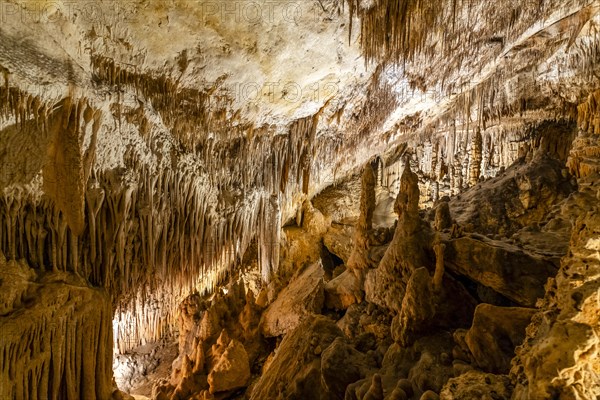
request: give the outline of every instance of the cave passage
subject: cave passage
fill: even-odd
[[[600,398],[600,77],[600,6],[597,0],[435,0],[291,0],[286,2],[227,0],[105,2],[92,0],[81,3],[7,0],[0,5],[0,396],[8,400],[288,400],[472,400],[590,400]]]

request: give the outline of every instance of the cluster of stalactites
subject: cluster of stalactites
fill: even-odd
[[[52,199],[58,210],[62,213],[69,228],[76,234],[81,234],[84,227],[84,193],[86,184],[90,174],[94,158],[97,133],[100,127],[101,111],[94,109],[85,98],[76,99],[72,96],[68,96],[50,106],[37,96],[30,95],[10,86],[7,75],[5,77],[5,86],[0,88],[0,120],[9,121],[14,117],[14,125],[9,125],[8,129],[23,132],[30,136],[37,136],[34,140],[45,145],[39,146],[46,154],[32,154],[31,157],[41,159],[44,193]],[[2,167],[6,169],[0,180],[0,189],[17,182],[11,182],[10,175],[15,167],[13,161]],[[12,141],[5,138],[4,149],[5,154],[15,151],[18,139],[12,137]],[[86,149],[83,142],[88,142]],[[24,136],[23,143],[27,140]]]
[[[589,95],[586,101],[578,106],[578,125],[580,129],[591,134],[600,135],[600,90],[597,90]]]
[[[150,293],[142,288],[138,291],[136,296],[118,307],[113,318],[113,328],[114,345],[113,352],[117,354],[123,354],[136,347],[155,342],[172,334],[176,326],[176,317],[175,312],[183,297],[172,293],[167,289],[157,293]]]
[[[432,134],[421,141],[412,143],[411,155],[408,159],[412,169],[419,175],[419,181],[422,207],[432,206],[439,198],[458,194],[481,181],[495,176],[503,169],[507,168],[517,160],[531,153],[532,149],[539,149],[564,162],[569,152],[575,129],[574,123],[567,118],[555,121],[534,121],[517,124],[500,124],[481,129],[466,130],[463,126],[459,130],[454,123],[446,129]],[[400,177],[404,168],[403,162],[397,160],[381,169],[381,186],[387,190],[392,198],[399,193]]]
[[[309,192],[311,178],[321,180],[319,164],[311,162],[313,158],[325,159],[331,152],[330,144],[314,147],[317,116],[295,121],[287,136],[248,135],[227,146],[210,145],[203,148],[206,174],[193,170],[148,167],[131,155],[126,162],[137,178],[135,182],[117,170],[103,171],[91,168],[92,151],[82,155],[80,130],[93,121],[93,142],[98,131],[100,115],[91,111],[85,102],[66,99],[56,105],[57,112],[44,119],[49,127],[38,134],[50,137],[49,161],[43,171],[45,196],[29,191],[18,190],[6,191],[0,199],[0,248],[11,259],[25,258],[33,267],[44,270],[71,271],[89,280],[92,284],[107,288],[114,297],[135,338],[127,343],[140,343],[161,333],[169,316],[167,308],[149,310],[146,301],[166,302],[173,305],[191,290],[212,291],[235,266],[252,240],[259,241],[259,260],[265,282],[277,271],[281,222],[285,215],[292,215],[294,194]],[[18,111],[23,124],[31,120],[30,113],[21,111],[30,101],[18,91],[11,91],[10,101],[14,106],[3,118]],[[65,163],[65,156],[77,157]]]
[[[64,168],[56,162],[62,157],[54,155],[51,172],[64,177],[54,182],[77,180],[72,193],[61,193],[62,201],[26,191],[9,191],[0,198],[0,248],[12,259],[26,258],[34,268],[75,272],[93,284],[107,288],[113,297],[124,327],[136,326],[133,340],[121,342],[142,343],[147,332],[163,330],[164,324],[156,322],[160,312],[146,304],[173,304],[191,290],[212,291],[235,267],[251,242],[257,239],[259,263],[264,281],[268,282],[278,267],[280,231],[283,221],[291,218],[304,199],[313,195],[339,171],[346,172],[363,161],[357,156],[347,158],[372,131],[379,128],[394,108],[395,98],[391,89],[376,76],[369,87],[362,109],[349,128],[352,134],[316,136],[321,112],[293,121],[284,135],[271,126],[256,127],[238,120],[227,112],[230,103],[211,89],[199,90],[186,88],[170,77],[120,65],[107,58],[93,55],[92,66],[96,88],[115,90],[119,95],[98,108],[112,110],[101,116],[85,103],[70,97],[50,106],[7,85],[2,93],[2,118],[6,120],[17,114],[19,121],[48,121],[52,110],[60,109],[55,118],[68,132],[61,130],[50,138],[61,154],[74,153],[78,158]],[[95,136],[110,135],[117,132],[98,132],[98,128],[120,130],[126,126],[138,127],[140,137],[159,161],[150,163],[133,149],[126,150],[123,169],[106,170],[92,162]],[[166,127],[173,141],[167,157],[163,157],[161,146],[153,145]],[[93,132],[88,153],[82,151],[81,131]],[[129,93],[139,101],[125,104],[123,92]],[[78,207],[68,207],[70,199],[76,199]],[[164,312],[160,318],[169,319],[169,312]]]
[[[567,4],[560,0],[525,1],[511,0],[498,3],[479,0],[441,0],[436,2],[417,0],[383,0],[372,3],[364,0],[346,0],[350,8],[350,23],[356,15],[361,19],[361,46],[367,62],[394,62],[400,64],[412,63],[414,65],[444,58],[448,62],[443,65],[438,63],[438,71],[431,71],[438,77],[451,77],[451,72],[464,67],[471,68],[478,63],[468,62],[477,54],[476,59],[494,58],[505,50],[505,45],[516,40],[537,21],[543,20],[558,11],[575,9],[578,5],[583,14],[577,18],[591,18],[585,11],[594,5],[588,0],[581,0]],[[415,86],[419,87],[419,82],[414,82]]]
[[[575,77],[591,79],[597,74],[597,60],[600,53],[599,31],[595,28],[599,17],[597,4],[589,0],[567,2],[561,0],[489,2],[485,1],[445,0],[434,2],[415,0],[385,0],[374,2],[346,0],[350,6],[351,16],[359,16],[361,24],[361,46],[367,61],[400,66],[411,88],[435,97],[436,102],[444,100],[443,110],[423,129],[436,131],[444,119],[459,120],[466,130],[484,130],[495,122],[500,123],[502,118],[536,110],[547,115],[539,115],[538,119],[574,116],[574,104],[566,100],[574,95],[559,97],[553,94],[582,85]],[[547,70],[550,66],[566,73],[557,80],[539,72]]]
[[[591,175],[595,173],[600,173],[600,167],[597,160],[600,156],[600,90],[593,91],[588,97],[578,108],[578,120],[579,134],[575,141],[574,149],[571,151],[567,164],[572,174],[578,178],[583,178]]]
[[[49,274],[44,276],[43,284],[35,279],[35,273],[27,273],[27,264],[11,261],[5,265],[4,258],[0,251],[0,275],[4,280],[3,295],[18,294],[10,305],[11,311],[2,316],[0,340],[0,398],[30,400],[47,399],[58,400],[97,399],[102,400],[110,398],[112,391],[111,346],[112,342],[111,323],[112,307],[110,297],[105,291],[90,288],[70,274]],[[16,273],[14,265],[24,266]]]

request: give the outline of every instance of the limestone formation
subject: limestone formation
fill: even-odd
[[[215,362],[213,367],[208,376],[208,382],[211,393],[224,392],[244,387],[246,386],[250,377],[250,368],[248,355],[243,345],[235,339],[230,339],[228,344],[226,341],[218,342],[220,346],[225,348]],[[217,358],[217,355],[220,351],[213,351],[213,357]]]
[[[544,297],[544,286],[548,278],[556,274],[556,267],[552,261],[538,255],[529,253],[513,245],[504,243],[470,237],[463,237],[446,241],[445,262],[449,269],[455,272],[468,277],[498,292],[519,304],[530,307],[535,306],[537,299]]]
[[[408,400],[408,396],[404,390],[401,387],[397,386],[390,394],[387,399],[390,400]]]
[[[482,399],[491,400],[496,398],[507,399],[511,399],[512,387],[509,376],[501,375],[495,375],[478,371],[469,371],[455,378],[450,379],[440,393],[440,398],[446,400],[459,400]]]
[[[323,351],[321,359],[321,368],[322,380],[325,388],[331,395],[334,398],[342,399],[348,385],[359,380],[365,376],[368,370],[369,365],[366,359],[366,355],[360,352],[339,337],[334,340],[332,344]]]
[[[338,223],[333,223],[323,238],[323,243],[330,252],[339,257],[346,265],[352,253],[353,245],[352,236],[353,238],[354,227],[350,225],[345,225]]]
[[[472,186],[476,184],[479,180],[480,175],[481,171],[482,153],[482,149],[483,141],[480,129],[477,129],[473,141],[471,151],[472,152],[470,160],[469,181],[469,185]]]
[[[411,345],[418,337],[439,328],[457,328],[467,326],[471,321],[476,302],[463,285],[450,276],[444,274],[443,244],[436,244],[437,264],[435,273],[432,278],[426,268],[420,268],[414,271],[410,277],[402,303],[402,307],[399,313],[392,321],[392,338],[404,346]]]
[[[581,174],[578,182],[580,189],[579,193],[565,202],[562,209],[568,215],[573,227],[568,253],[562,258],[560,272],[548,283],[546,294],[540,311],[534,316],[531,324],[527,329],[527,337],[522,347],[517,350],[517,356],[513,361],[511,376],[516,382],[514,398],[518,400],[525,399],[542,399],[551,396],[579,399],[593,398],[600,395],[600,386],[598,382],[598,358],[591,355],[597,353],[598,345],[598,306],[597,302],[598,284],[591,276],[595,276],[600,267],[598,255],[598,227],[600,223],[598,208],[597,190],[598,174],[592,173],[591,175]],[[580,127],[583,132],[590,131],[588,108],[585,104],[580,109]],[[571,154],[575,155],[586,149],[585,144],[576,140]]]
[[[320,261],[307,267],[296,276],[287,287],[282,290],[277,298],[265,311],[260,322],[262,332],[266,337],[280,336],[292,331],[300,325],[305,318],[312,314],[318,314],[322,310],[325,300],[323,274],[324,272]]]
[[[439,231],[442,231],[451,227],[452,225],[452,219],[448,202],[443,200],[435,209],[435,213],[434,228]]]
[[[597,159],[600,154],[600,144],[598,140],[599,131],[598,116],[600,113],[600,89],[590,93],[586,101],[581,103],[578,107],[578,121],[579,131],[572,150],[569,155],[567,164],[574,175],[579,178],[584,178],[595,173],[599,173]]]
[[[13,0],[0,3],[0,393],[2,399],[99,399],[218,400],[237,399],[394,400],[440,399],[583,400],[599,398],[600,152],[600,6],[598,0],[376,0],[325,0],[292,2],[170,1],[84,2]]]
[[[338,276],[325,284],[325,306],[331,309],[344,310],[353,304],[359,302],[361,289],[357,277],[349,270],[347,270]]]
[[[479,233],[509,235],[526,226],[530,226],[543,220],[550,211],[553,205],[566,198],[575,188],[570,175],[566,173],[563,163],[539,150],[530,162],[518,162],[509,167],[506,174],[494,178],[466,191],[457,198],[452,199],[449,204],[452,215],[459,215],[456,219],[458,224],[469,230],[469,226],[477,226]]]
[[[112,357],[111,306],[110,297],[104,290],[91,288],[79,277],[66,273],[50,273],[39,277],[26,264],[8,260],[0,253],[0,288],[2,308],[2,319],[0,327],[0,350],[3,360],[0,370],[0,397],[9,399],[62,399],[73,400],[82,398],[97,399],[108,399],[113,391],[112,384]]]
[[[320,353],[315,350],[320,349],[327,349],[336,338],[343,335],[333,322],[322,316],[308,316],[297,328],[285,336],[272,362],[257,382],[252,391],[250,399],[255,400],[271,398],[324,398],[325,391],[322,386]]]
[[[352,251],[347,262],[347,266],[356,276],[361,284],[363,282],[365,273],[369,266],[369,256],[368,251],[370,243],[371,230],[373,229],[373,213],[376,205],[375,198],[375,174],[372,163],[367,163],[364,168],[362,178],[360,202],[360,215],[355,230]]]
[[[472,325],[465,337],[466,344],[477,366],[484,371],[499,374],[508,374],[510,367],[510,361],[514,356],[514,349],[522,344],[525,337],[525,329],[529,324],[534,313],[535,309],[497,307],[487,304],[480,304],[476,308]]]
[[[365,394],[362,398],[362,400],[383,400],[384,397],[383,392],[381,377],[379,374],[374,374],[371,379],[371,384],[369,388]]]
[[[369,271],[366,278],[365,285],[366,300],[399,313],[409,277],[416,269],[429,265],[429,261],[425,250],[430,239],[428,231],[424,228],[423,223],[419,215],[419,195],[418,180],[416,174],[411,171],[410,167],[406,165],[400,183],[400,190],[394,206],[398,219],[394,236],[377,268]]]

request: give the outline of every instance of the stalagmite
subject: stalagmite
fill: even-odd
[[[600,89],[588,96],[587,100],[578,106],[578,124],[580,132],[574,143],[574,147],[569,156],[567,164],[572,174],[579,178],[584,178],[600,171],[599,167],[596,160],[600,154]]]
[[[81,132],[82,116],[84,105],[84,98],[77,102],[68,97],[55,106],[55,114],[51,118],[49,129],[50,142],[48,149],[47,161],[43,171],[45,193],[53,199],[57,207],[65,216],[66,221],[74,235],[79,235],[83,233],[85,221],[84,210],[84,200],[86,183],[84,179],[85,175],[81,140],[83,136]]]
[[[348,261],[347,266],[356,276],[361,283],[364,278],[364,274],[369,266],[369,256],[368,251],[370,234],[372,229],[373,221],[373,214],[375,207],[375,192],[376,178],[372,163],[367,163],[364,167],[361,183],[360,210],[360,215],[356,227],[353,242],[353,249]]]
[[[409,163],[405,161],[405,166],[400,183],[400,190],[394,205],[394,209],[398,216],[398,220],[393,238],[385,252],[377,268],[368,271],[365,283],[366,300],[391,310],[400,311],[407,283],[414,270],[428,264],[425,250],[430,240],[430,233],[423,228],[422,221],[419,215],[419,192],[417,175],[411,171]],[[378,288],[386,286],[389,289],[382,293]]]
[[[481,133],[479,129],[477,129],[473,141],[471,151],[470,163],[469,174],[469,185],[472,186],[476,184],[479,180],[481,170],[482,156],[482,137]]]
[[[439,242],[434,244],[433,248],[435,252],[436,258],[436,265],[435,272],[433,278],[433,283],[432,281],[434,291],[438,292],[441,290],[442,286],[443,277],[445,272],[444,261],[444,252],[446,247],[445,244]]]

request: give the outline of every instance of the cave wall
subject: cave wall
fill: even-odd
[[[579,130],[569,157],[570,171],[578,177],[579,191],[567,206],[575,219],[568,253],[561,261],[561,267],[556,277],[549,280],[540,311],[536,314],[527,330],[527,337],[513,362],[511,374],[516,382],[514,399],[530,399],[563,398],[584,399],[597,397],[600,393],[600,384],[598,378],[598,354],[600,343],[598,309],[598,294],[600,290],[596,277],[600,267],[600,248],[599,244],[600,226],[598,203],[600,192],[598,188],[598,152],[600,111],[598,107],[599,91],[595,91],[580,105],[578,120]]]
[[[0,253],[0,296],[2,307],[0,311],[0,355],[2,361],[0,371],[0,397],[8,399],[108,399],[112,392],[112,304],[110,295],[104,290],[89,287],[86,281],[75,275],[67,273],[43,273],[30,268],[25,262],[9,261]]]

